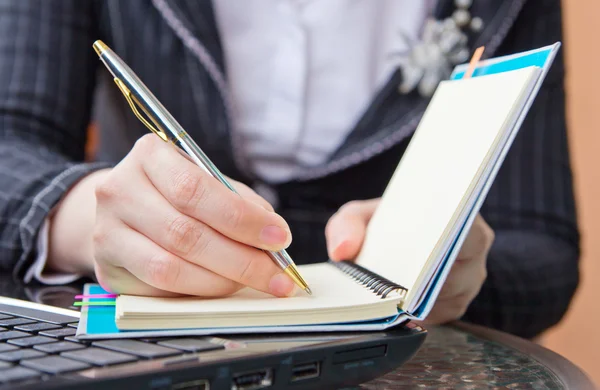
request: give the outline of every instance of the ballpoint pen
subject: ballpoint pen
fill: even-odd
[[[164,141],[169,142],[180,148],[198,165],[236,194],[235,189],[175,119],[149,90],[124,61],[105,44],[101,40],[94,41],[93,47],[101,60],[108,69],[114,78],[114,81],[125,97],[133,112],[141,122]],[[277,251],[263,251],[301,288],[309,294],[313,294],[308,285],[302,277],[292,259],[285,250]],[[138,110],[138,105],[150,120],[145,119]]]

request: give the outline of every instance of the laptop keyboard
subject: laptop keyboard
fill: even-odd
[[[186,337],[171,339],[160,338],[135,340],[131,339],[107,340],[89,342],[75,338],[77,324],[72,317],[25,308],[4,305],[0,305],[0,385],[33,379],[43,379],[62,374],[93,368],[111,366],[145,360],[180,356],[180,355],[224,349],[224,345],[211,342],[207,339]]]

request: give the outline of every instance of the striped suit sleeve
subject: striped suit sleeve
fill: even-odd
[[[46,217],[70,186],[100,165],[83,163],[87,128],[94,85],[94,73],[98,62],[91,48],[96,32],[92,1],[70,0],[1,0],[0,5],[0,269],[4,272],[8,271],[20,278],[35,256],[38,231]]]
[[[578,262],[579,256],[579,237],[568,149],[565,104],[563,47],[559,53],[489,193],[481,213],[495,231],[496,239],[487,260],[488,277],[481,291],[469,308],[465,316],[467,320],[527,337],[532,337],[559,322],[564,315],[576,290],[579,280]],[[498,54],[499,55],[523,51],[562,41],[560,0],[528,1]]]

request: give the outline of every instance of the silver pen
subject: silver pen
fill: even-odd
[[[141,122],[164,141],[169,142],[180,148],[198,165],[236,194],[235,189],[175,119],[149,90],[124,61],[105,44],[98,39],[93,45],[94,50],[113,76],[116,84],[124,95],[133,112]],[[313,294],[308,285],[302,277],[293,261],[284,249],[276,252],[264,250],[271,259],[301,288],[309,294]],[[137,109],[138,105],[150,120],[145,119]]]

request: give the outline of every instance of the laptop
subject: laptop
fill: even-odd
[[[188,390],[231,389],[246,390],[288,388],[309,389],[313,388],[326,389],[353,387],[381,376],[398,368],[415,354],[424,341],[427,333],[423,328],[406,323],[381,332],[244,335],[209,337],[176,337],[83,341],[74,337],[79,317],[79,312],[62,308],[9,298],[0,297],[0,389],[79,389],[109,389]]]

